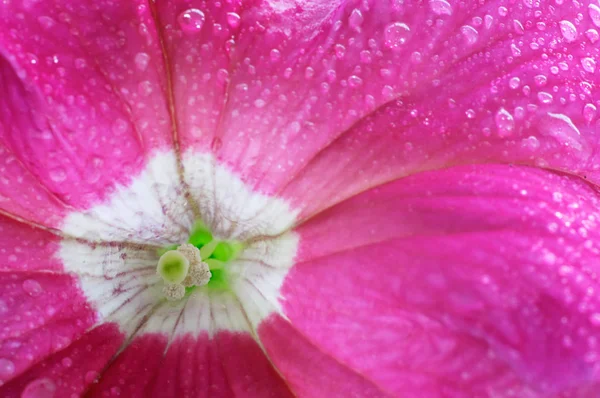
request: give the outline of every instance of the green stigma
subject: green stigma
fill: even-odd
[[[190,263],[187,258],[181,253],[175,250],[169,250],[162,255],[158,261],[157,272],[167,284],[179,284],[184,280],[187,275]]]

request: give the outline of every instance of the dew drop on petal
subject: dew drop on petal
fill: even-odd
[[[600,35],[597,30],[593,29],[589,29],[586,31],[586,35],[588,39],[592,44],[596,42],[597,42],[600,37]]]
[[[395,49],[406,43],[410,32],[409,26],[403,23],[399,22],[394,22],[386,26],[384,30],[384,40],[386,47],[391,49]]]
[[[15,368],[14,364],[11,360],[3,358],[0,358],[0,381],[2,380],[6,380],[11,377],[14,373],[15,372]]]
[[[90,383],[95,382],[98,377],[98,372],[94,371],[87,371],[84,377],[86,383]]]
[[[142,71],[146,70],[149,63],[150,58],[148,54],[143,52],[139,52],[141,53],[137,53],[134,59],[135,64],[138,70]]]
[[[527,149],[534,151],[538,149],[540,147],[540,143],[538,139],[534,136],[530,136],[527,138],[522,140],[522,146]]]
[[[56,390],[56,386],[52,380],[48,378],[43,378],[34,380],[28,384],[22,393],[21,398],[53,398]]]
[[[598,5],[594,4],[590,4],[588,7],[588,12],[590,17],[592,21],[596,27],[600,27],[600,8]]]
[[[31,296],[37,296],[41,294],[43,290],[42,286],[36,281],[32,279],[28,279],[23,282],[22,287],[25,292]]]
[[[183,12],[178,16],[177,20],[181,29],[187,33],[194,33],[199,32],[202,28],[204,24],[205,20],[205,14],[199,9],[192,8]]]
[[[119,118],[114,121],[114,122],[112,126],[112,129],[114,133],[119,135],[125,133],[128,129],[128,124],[126,120]]]
[[[359,29],[362,24],[364,20],[364,18],[360,10],[356,9],[354,9],[350,14],[348,22],[350,26],[351,27],[355,29]]]
[[[281,54],[279,50],[274,48],[270,52],[270,59],[272,63],[278,62],[281,58]]]
[[[469,25],[465,25],[460,28],[460,30],[468,45],[472,45],[476,43],[478,39],[479,34],[477,30],[471,26]]]
[[[574,149],[580,151],[584,150],[584,143],[582,140],[581,133],[569,117],[560,113],[553,113],[549,112],[546,116],[538,121],[539,131],[544,135],[552,137],[563,145]]]
[[[567,42],[571,42],[576,40],[577,36],[577,32],[576,28],[571,21],[563,20],[559,22],[561,33],[563,37]]]
[[[448,15],[448,16],[452,15],[453,11],[451,4],[448,1],[444,0],[430,0],[429,3],[431,10],[437,15]]]
[[[545,104],[549,104],[553,102],[553,97],[550,93],[544,92],[539,92],[538,95],[538,99],[541,103]]]
[[[600,313],[594,313],[590,315],[589,319],[592,325],[600,327]]]
[[[581,59],[581,64],[585,71],[591,73],[595,73],[596,63],[594,59],[589,57],[587,57]]]
[[[349,86],[354,88],[358,87],[363,84],[361,83],[363,82],[361,78],[355,75],[353,75],[348,78],[348,82]]]
[[[235,29],[239,27],[240,26],[241,18],[237,13],[233,12],[229,12],[228,14],[227,12],[227,22],[230,27]]]
[[[518,77],[512,77],[509,81],[509,87],[512,89],[517,89],[520,85],[520,78]]]
[[[72,366],[73,361],[68,357],[66,357],[61,360],[61,364],[66,368],[68,368]]]
[[[583,111],[583,116],[585,120],[589,123],[595,118],[597,111],[597,109],[595,105],[591,103],[589,103],[584,106]]]
[[[534,77],[534,81],[537,86],[540,87],[544,86],[547,82],[547,77],[544,75],[539,74],[541,75],[537,75]]]
[[[522,24],[519,20],[514,20],[513,22],[513,26],[516,32],[517,33],[521,35],[524,34],[525,30]]]
[[[505,137],[509,136],[513,133],[515,125],[513,117],[506,109],[502,108],[495,114],[495,121],[498,131],[498,135],[501,137]]]

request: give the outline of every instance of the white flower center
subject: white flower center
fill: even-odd
[[[66,219],[62,230],[74,238],[63,238],[58,254],[66,270],[79,275],[82,291],[97,310],[100,322],[116,322],[127,335],[153,332],[196,335],[205,332],[213,334],[219,330],[250,331],[273,312],[280,312],[279,291],[296,254],[298,243],[296,234],[285,231],[294,223],[296,215],[283,200],[252,191],[233,173],[217,163],[211,155],[188,152],[183,157],[186,182],[204,223],[208,226],[217,240],[248,242],[238,256],[226,264],[228,289],[211,289],[210,285],[197,287],[178,301],[166,302],[165,294],[180,295],[187,284],[199,285],[206,276],[203,269],[188,264],[183,279],[179,276],[168,282],[157,270],[161,249],[187,242],[197,214],[185,198],[185,187],[180,182],[174,152],[155,154],[143,170],[126,185],[118,187],[106,201],[85,211],[72,213]]]

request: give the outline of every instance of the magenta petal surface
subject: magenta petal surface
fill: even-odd
[[[87,302],[79,287],[76,276],[62,272],[62,263],[56,258],[59,242],[58,237],[46,231],[0,216],[0,283],[3,287],[0,291],[0,365],[0,382],[4,384],[39,362],[68,346],[96,322],[96,313]]]
[[[599,104],[597,86],[598,31],[592,16],[598,6],[593,2],[541,2],[516,1],[509,4],[441,1],[395,3],[383,16],[378,13],[381,2],[364,12],[361,35],[347,32],[344,40],[332,34],[331,46],[347,44],[346,54],[363,49],[374,41],[373,60],[368,64],[348,61],[366,75],[365,82],[375,80],[369,73],[377,71],[386,76],[380,81],[394,88],[386,102],[358,114],[350,126],[337,122],[335,139],[324,145],[318,141],[324,129],[310,133],[303,129],[313,153],[306,159],[290,144],[284,148],[291,156],[307,162],[280,193],[301,208],[301,218],[308,217],[321,209],[371,187],[416,172],[461,164],[484,163],[515,163],[568,171],[598,182],[597,162],[598,126],[597,108]],[[387,23],[405,23],[411,30],[406,42],[393,51],[386,47],[384,39]],[[320,93],[318,102],[327,98],[329,102],[310,115],[325,113],[331,103],[331,121],[339,114],[346,115],[350,101],[347,94],[338,102]],[[349,2],[340,19],[342,33],[350,23],[353,3]],[[330,84],[332,93],[337,93],[346,74],[338,73],[338,79]],[[366,85],[361,91],[364,96],[375,95]],[[401,54],[400,60],[390,53]],[[355,37],[354,45],[346,43]]]
[[[10,398],[14,397],[29,398],[72,397],[82,396],[98,378],[106,365],[117,351],[123,341],[123,337],[115,324],[104,324],[90,331],[64,349],[42,361],[18,378],[0,388],[0,393],[2,397]],[[114,389],[111,393],[118,396],[118,390]]]
[[[282,291],[283,312],[300,334],[324,354],[395,395],[405,397],[451,397],[495,396],[513,390],[518,397],[579,397],[600,385],[600,351],[596,342],[600,336],[600,305],[596,275],[600,269],[596,248],[599,192],[582,179],[529,168],[490,166],[460,167],[415,175],[361,194],[309,220],[297,230],[302,240],[297,262],[285,281]],[[291,363],[275,351],[270,354],[276,366],[281,362],[291,367],[281,369],[291,383],[300,383],[299,371],[305,363]],[[276,337],[277,318],[264,323],[260,334],[267,348]]]
[[[188,335],[168,342],[166,336],[154,334],[148,334],[135,339],[108,368],[100,381],[90,392],[91,397],[101,397],[112,394],[116,390],[128,397],[251,397],[263,397],[284,398],[293,396],[281,378],[274,370],[255,340],[247,333],[220,332],[210,339],[206,333],[193,337]]]
[[[148,152],[172,148],[171,120],[168,109],[166,76],[159,40],[148,5],[134,2],[104,3],[45,1],[41,2],[11,2],[0,7],[0,80],[0,149],[3,161],[12,169],[2,173],[10,180],[13,191],[8,191],[9,203],[1,205],[0,209],[45,225],[56,226],[57,208],[85,208],[104,199],[116,185],[129,181],[131,175],[140,169]],[[49,198],[49,204],[43,204],[39,194]],[[20,208],[26,204],[34,209]]]

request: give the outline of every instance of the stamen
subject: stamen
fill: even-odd
[[[191,265],[187,276],[182,283],[187,287],[195,285],[198,286],[202,286],[207,284],[212,276],[212,273],[210,272],[208,264],[204,262],[198,262]]]
[[[181,245],[176,249],[185,256],[188,260],[191,266],[192,263],[193,264],[198,263],[202,261],[201,252],[200,250],[193,245],[189,243],[186,243]]]
[[[177,301],[182,299],[185,295],[185,287],[181,284],[166,284],[163,288],[162,292],[165,297],[170,301]]]

